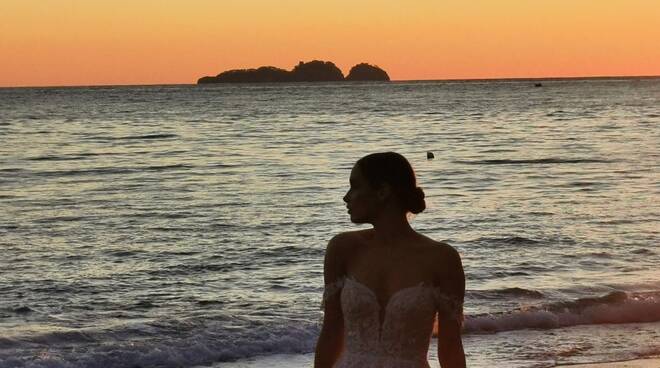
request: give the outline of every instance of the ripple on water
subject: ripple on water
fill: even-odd
[[[623,316],[626,323],[657,310],[657,304],[632,296],[641,289],[656,290],[656,206],[648,194],[656,193],[653,164],[659,142],[649,122],[657,118],[657,82],[544,81],[540,90],[527,82],[435,82],[374,84],[257,86],[170,86],[0,90],[4,129],[0,160],[0,245],[5,253],[0,298],[10,308],[0,313],[43,332],[37,340],[65,365],[93,366],[101,355],[117,366],[147,355],[151,365],[201,365],[264,354],[311,352],[317,335],[324,250],[330,236],[353,228],[341,199],[347,190],[348,176],[356,159],[368,152],[395,150],[408,156],[427,195],[428,210],[414,218],[413,225],[436,239],[453,239],[461,254],[468,279],[468,316],[475,311],[467,341],[489,331],[514,331],[485,339],[477,348],[466,343],[474,358],[506,365],[499,357],[517,357],[528,367],[547,362],[518,354],[531,335],[565,348],[562,356],[585,357],[564,345],[563,335],[587,330],[573,324],[566,329],[553,329],[568,320],[589,323],[588,317]],[[36,356],[29,335],[21,335],[12,343],[0,337],[0,346],[11,343],[11,358],[26,362]],[[47,332],[53,327],[87,333],[87,337]],[[601,298],[621,289],[629,293],[627,299]],[[21,316],[12,309],[24,307],[35,310]],[[434,151],[437,158],[427,161],[425,151]],[[585,340],[606,332],[580,334]],[[575,312],[563,314],[554,303]]]

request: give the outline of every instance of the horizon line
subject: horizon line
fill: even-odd
[[[505,77],[483,78],[459,78],[437,79],[411,79],[391,80],[387,82],[475,82],[498,81],[550,81],[573,80],[602,80],[625,79],[660,79],[660,75],[604,75],[600,76],[565,76],[543,77]],[[100,84],[78,85],[30,85],[0,86],[0,89],[37,88],[82,88],[105,87],[136,87],[159,86],[195,86],[199,83],[152,83],[150,84]],[[234,85],[251,84],[282,84],[315,83],[342,83],[346,82],[353,83],[363,83],[366,81],[321,81],[317,82],[277,82],[265,83],[261,82],[247,83],[214,83],[206,85],[223,85],[230,84]]]

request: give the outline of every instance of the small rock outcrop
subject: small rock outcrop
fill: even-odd
[[[316,60],[305,63],[301,61],[291,72],[295,81],[309,82],[332,81],[343,81],[344,77],[341,71],[334,63],[325,61]]]
[[[214,77],[203,77],[198,80],[198,84],[215,83],[234,83],[281,82],[288,82],[292,81],[292,76],[290,72],[283,69],[270,66],[264,66],[256,69],[243,69],[231,70],[223,72]]]
[[[215,76],[206,76],[198,79],[197,84],[230,83],[266,83],[289,82],[329,82],[349,80],[354,81],[389,81],[389,77],[385,71],[376,66],[364,63],[358,64],[352,68],[347,78],[344,78],[343,72],[333,63],[328,61],[315,60],[308,62],[300,62],[290,71],[270,66],[264,66],[254,69],[238,69],[225,71]]]
[[[347,81],[389,81],[390,79],[387,73],[382,69],[377,66],[372,65],[365,63],[360,63],[351,68],[349,73],[346,78]]]

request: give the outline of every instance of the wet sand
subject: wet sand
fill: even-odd
[[[267,366],[277,368],[308,367],[312,366],[313,354],[297,355],[284,355],[275,355],[258,359],[253,359],[246,361],[230,363],[224,363],[217,365],[213,367],[234,368],[254,368]],[[656,358],[632,360],[628,361],[600,363],[586,364],[580,364],[558,365],[557,368],[565,367],[566,368],[660,368],[660,357]],[[429,362],[432,368],[438,367],[437,362]],[[499,366],[494,368],[504,368]]]
[[[568,365],[561,365],[557,367],[584,368],[660,368],[660,358],[654,358],[652,359],[643,359],[627,361],[618,362],[602,363],[586,364]]]

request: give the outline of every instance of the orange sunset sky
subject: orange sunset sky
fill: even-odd
[[[0,0],[0,86],[23,86],[193,83],[203,75],[215,75],[224,70],[269,65],[290,69],[299,61],[317,59],[333,61],[346,74],[352,65],[365,61],[381,66],[396,80],[532,77],[650,75],[660,75],[660,0],[414,0],[402,1],[222,0]]]

